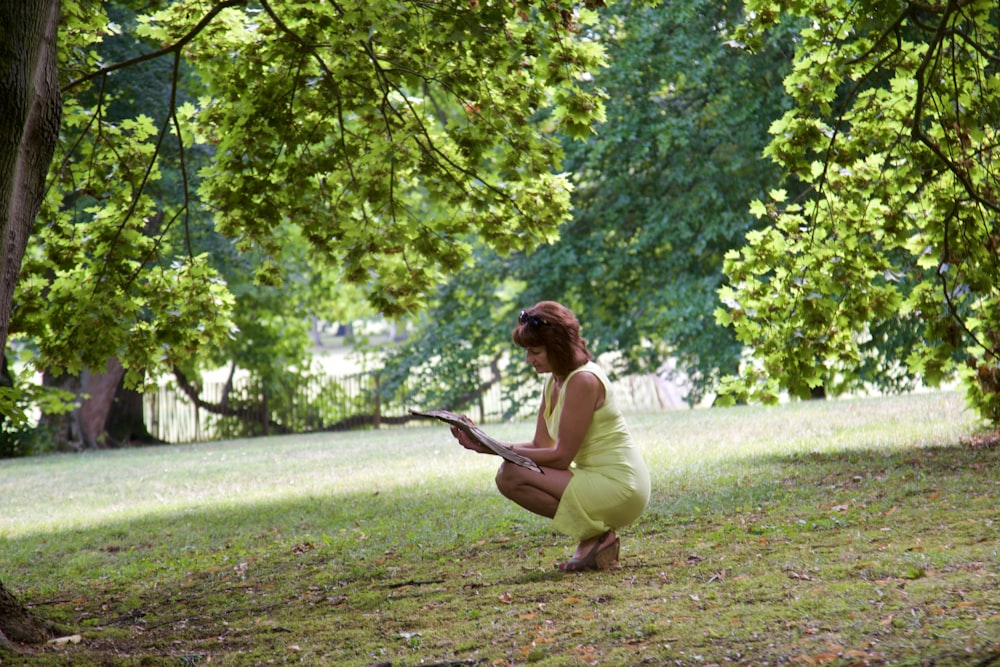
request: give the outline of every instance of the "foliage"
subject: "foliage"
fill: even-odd
[[[603,99],[580,81],[603,64],[603,50],[583,32],[596,18],[588,2],[463,2],[449,6],[388,2],[253,2],[92,3],[64,1],[59,61],[64,100],[62,141],[51,171],[51,186],[22,270],[12,331],[36,350],[39,367],[74,374],[118,356],[131,386],[151,382],[175,366],[194,376],[204,364],[235,364],[270,382],[302,362],[308,342],[301,322],[310,312],[347,318],[359,312],[360,293],[376,311],[392,316],[415,311],[446,273],[468,262],[474,241],[507,253],[553,239],[556,225],[567,217],[570,185],[558,171],[561,149],[552,132],[583,137],[603,115]]]
[[[791,30],[774,36],[754,59],[726,44],[729,29],[741,20],[741,3],[663,2],[651,8],[636,2],[623,2],[604,9],[591,37],[607,47],[609,64],[586,84],[607,98],[606,120],[584,141],[565,137],[566,165],[576,186],[573,195],[574,217],[560,228],[560,240],[505,258],[481,250],[474,264],[455,273],[449,285],[441,290],[429,316],[418,321],[418,335],[391,361],[432,404],[458,405],[482,381],[474,370],[510,356],[509,333],[519,309],[543,299],[557,299],[578,312],[587,338],[596,354],[611,353],[619,372],[658,372],[673,358],[678,372],[693,385],[687,400],[696,404],[721,376],[736,369],[741,349],[731,331],[713,322],[724,252],[737,246],[754,221],[747,207],[778,174],[760,155],[766,144],[768,123],[788,106],[779,82],[788,67]],[[528,369],[515,362],[503,371],[528,380]]]
[[[728,308],[718,311],[719,322],[732,325],[739,339],[751,348],[754,359],[728,387],[733,395],[776,401],[782,390],[803,397],[814,387],[838,381],[855,386],[872,377],[872,346],[877,347],[879,375],[904,362],[907,370],[932,386],[958,373],[966,385],[970,402],[983,417],[1000,421],[1000,307],[995,158],[1000,117],[1000,88],[996,65],[997,11],[995,3],[980,1],[932,5],[914,2],[875,3],[840,1],[817,3],[752,1],[747,3],[751,18],[739,37],[752,49],[760,37],[789,15],[807,20],[811,28],[801,31],[794,70],[784,81],[795,107],[774,123],[768,155],[811,189],[798,198],[777,187],[753,209],[768,226],[747,235],[745,248],[727,254],[726,271],[730,284],[719,291]]]
[[[517,379],[527,380],[530,369],[516,358],[517,352],[511,337],[519,311],[524,307],[519,300],[523,284],[509,277],[519,258],[505,258],[477,246],[474,262],[455,273],[452,279],[438,290],[433,305],[413,325],[417,331],[388,353],[384,360],[385,371],[380,389],[386,397],[403,391],[411,405],[429,409],[442,407],[457,411],[471,410],[488,387],[499,382],[506,375],[504,385],[510,392],[505,402],[512,414],[518,412],[527,400],[537,400],[537,395],[522,396],[516,392]]]
[[[585,40],[574,38],[578,22],[587,22],[593,13],[551,3],[473,3],[444,10],[413,4],[401,12],[383,3],[297,3],[276,8],[262,1],[259,11],[224,10],[186,53],[207,84],[210,95],[180,110],[182,127],[192,123],[189,139],[214,146],[212,165],[201,186],[201,195],[214,208],[219,229],[239,237],[239,249],[261,252],[258,280],[273,283],[282,261],[281,236],[273,233],[284,224],[299,225],[317,258],[327,259],[346,281],[366,285],[376,309],[392,316],[415,308],[445,268],[463,264],[469,253],[463,238],[473,231],[506,252],[552,236],[552,229],[566,214],[569,189],[553,169],[558,166],[558,147],[528,120],[546,108],[558,128],[579,135],[601,114],[600,100],[580,90],[575,77],[600,65],[601,51]],[[147,19],[142,34],[168,43],[190,30],[193,3],[175,4]]]
[[[687,401],[697,404],[721,376],[734,370],[741,351],[731,332],[715,324],[713,317],[724,252],[737,246],[754,221],[747,211],[750,200],[760,196],[778,172],[761,158],[769,122],[788,106],[779,82],[789,66],[792,31],[776,31],[753,58],[728,44],[728,32],[743,19],[741,2],[698,2],[666,2],[646,10],[628,3],[609,9],[600,30],[609,43],[610,68],[594,82],[608,93],[607,122],[588,140],[567,145],[567,166],[574,174],[574,219],[564,227],[560,243],[538,249],[521,268],[532,294],[566,293],[585,313],[589,337],[597,351],[620,351],[621,372],[658,371],[672,358],[681,377],[692,385]]]
[[[27,382],[19,382],[11,370],[18,358],[12,359],[9,354],[3,361],[4,372],[0,382],[0,458],[27,456],[52,452],[55,444],[46,429],[33,426],[32,412],[38,410],[49,415],[65,414],[78,407],[77,397],[72,394],[55,388]]]
[[[976,427],[957,394],[937,394],[634,415],[629,421],[654,474],[654,494],[646,515],[622,534],[623,571],[566,576],[552,566],[574,550],[570,539],[550,534],[547,523],[502,498],[492,485],[496,459],[462,451],[442,426],[246,440],[0,462],[6,510],[0,517],[0,562],[35,603],[81,638],[80,644],[46,645],[27,658],[31,665],[158,664],[259,665],[270,661],[366,667],[373,664],[538,664],[961,665],[994,663],[1000,629],[996,592],[996,499],[1000,454],[995,442],[966,440]],[[531,421],[497,427],[494,435],[510,441],[531,432]]]
[[[0,385],[0,411],[5,417],[0,423],[0,459],[49,453],[52,449],[51,439],[46,431],[33,425],[29,417],[29,411],[39,406],[51,415],[67,412],[73,408],[75,396],[57,390],[26,384],[12,387]]]

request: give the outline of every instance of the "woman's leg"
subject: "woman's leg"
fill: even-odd
[[[550,518],[554,516],[567,486],[573,475],[570,471],[543,467],[544,475],[514,464],[503,462],[496,476],[496,484],[502,494],[522,507],[537,514]],[[604,534],[595,536],[580,542],[572,560],[582,560],[589,554],[593,555],[597,564],[597,554],[615,545],[617,538],[613,529]],[[571,562],[560,565],[560,569],[575,569]],[[617,559],[617,547],[613,556]]]
[[[618,537],[613,529],[602,535],[598,535],[580,542],[573,558],[578,559],[583,557],[596,547],[598,551],[602,551],[606,548],[610,547]]]
[[[522,507],[534,513],[550,518],[554,517],[563,494],[572,476],[571,471],[543,467],[544,475],[509,462],[503,462],[496,475],[496,485],[502,494]]]

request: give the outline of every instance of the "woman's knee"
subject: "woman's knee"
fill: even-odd
[[[495,482],[498,489],[503,495],[508,496],[517,485],[517,471],[513,469],[517,466],[504,462],[500,466],[495,477]]]

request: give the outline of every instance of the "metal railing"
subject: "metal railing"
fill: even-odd
[[[263,388],[236,381],[228,394],[226,414],[195,405],[187,395],[172,385],[161,386],[158,391],[144,396],[144,416],[149,433],[164,442],[185,443],[251,436],[369,428],[408,423],[411,419],[409,409],[425,409],[429,407],[395,403],[379,398],[377,373],[365,373],[345,376],[319,376],[291,387]],[[649,375],[626,377],[612,384],[616,397],[625,411],[643,411],[674,407],[659,378]],[[491,386],[480,398],[476,407],[468,411],[479,423],[497,423],[515,407],[502,382]],[[514,397],[522,406],[514,413],[516,418],[530,419],[537,409],[536,397],[540,384],[516,387]],[[218,404],[222,402],[225,382],[205,382],[200,395],[205,403]]]

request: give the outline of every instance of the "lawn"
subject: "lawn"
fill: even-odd
[[[460,450],[442,426],[270,438],[0,461],[0,578],[37,611],[63,625],[70,639],[16,656],[0,652],[3,665],[450,665],[1000,665],[1000,447],[981,432],[956,393],[932,393],[901,397],[638,414],[629,419],[653,472],[654,494],[648,512],[622,535],[623,569],[605,573],[561,574],[553,566],[574,550],[568,538],[551,534],[545,521],[504,502],[491,486],[496,459]],[[489,429],[500,439],[528,439],[532,426],[513,423]]]

